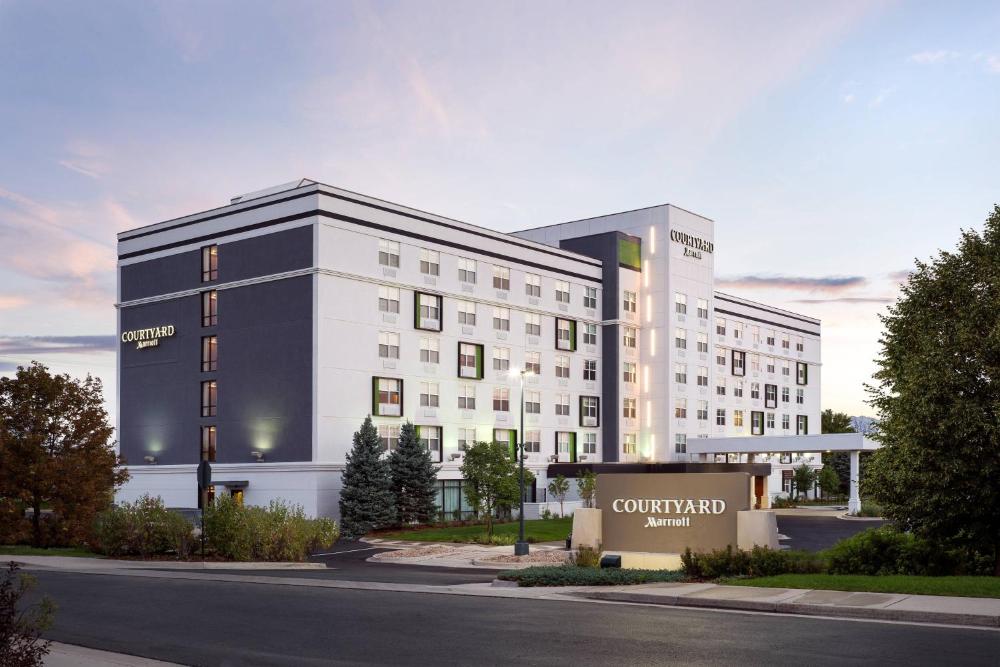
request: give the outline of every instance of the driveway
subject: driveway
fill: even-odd
[[[821,516],[814,514],[798,516],[790,513],[782,513],[777,515],[778,532],[790,539],[780,541],[782,545],[791,549],[817,552],[829,548],[839,541],[867,529],[884,525],[884,520],[867,521],[843,519],[834,516]]]

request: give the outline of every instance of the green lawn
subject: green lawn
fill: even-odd
[[[778,576],[744,579],[732,579],[719,582],[731,585],[833,590],[972,597],[1000,598],[1000,577],[944,576],[939,577],[894,575],[883,576],[810,574],[787,574]]]
[[[485,525],[462,526],[435,528],[424,528],[384,533],[375,536],[381,538],[436,542],[462,542],[485,532]],[[564,541],[572,529],[572,517],[554,519],[525,521],[525,537],[538,542]],[[495,535],[507,535],[516,537],[518,533],[518,522],[495,524],[494,529]]]
[[[25,545],[4,545],[0,547],[0,556],[63,556],[78,557],[101,558],[101,555],[83,549],[73,548],[38,548]]]

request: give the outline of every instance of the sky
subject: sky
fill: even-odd
[[[879,351],[880,314],[894,299],[913,262],[954,246],[961,228],[978,229],[1000,195],[1000,4],[919,2],[385,2],[39,2],[0,0],[0,375],[34,359],[77,377],[92,372],[114,396],[115,232],[226,204],[232,196],[305,177],[506,232],[668,202],[714,219],[718,289],[823,319],[822,407],[854,414],[872,414],[864,390]]]

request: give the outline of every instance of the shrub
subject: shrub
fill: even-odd
[[[776,509],[795,508],[797,503],[789,497],[777,496],[772,500],[771,504],[771,508]]]
[[[41,633],[51,626],[55,606],[48,597],[44,597],[37,603],[29,606],[24,604],[22,600],[35,584],[34,578],[24,574],[18,574],[18,565],[11,561],[0,579],[0,665],[24,667],[41,667],[44,663],[44,657],[50,652],[50,642],[40,638]]]
[[[154,555],[175,554],[182,559],[189,556],[194,546],[193,527],[185,518],[165,508],[162,499],[144,495],[133,503],[123,503],[98,514],[95,523],[95,532],[97,540],[97,550],[108,556],[140,556],[144,558]]]
[[[515,581],[522,587],[549,586],[578,586],[623,585],[680,581],[684,580],[684,573],[680,571],[658,570],[637,570],[633,569],[580,567],[575,565],[563,565],[561,566],[542,566],[502,572],[497,577],[502,580]]]
[[[336,523],[327,518],[310,519],[305,516],[303,508],[298,505],[289,505],[279,500],[272,500],[268,507],[245,506],[233,498],[224,496],[215,500],[205,511],[205,530],[207,543],[216,554],[227,560],[244,561],[258,560],[265,561],[303,561],[315,550],[331,546],[340,535]]]
[[[498,534],[490,535],[486,533],[482,533],[470,537],[465,540],[468,543],[484,545],[503,546],[509,546],[515,544],[517,538],[513,535],[505,534]],[[528,538],[527,542],[533,542],[533,539]]]
[[[694,553],[688,548],[681,557],[683,570],[690,579],[711,580],[727,577],[745,577],[768,576],[790,573],[820,573],[826,570],[826,564],[822,556],[800,551],[782,551],[756,546],[750,551],[739,550],[728,546],[724,549],[720,549],[705,553]]]
[[[914,535],[888,527],[867,529],[839,542],[826,552],[829,562],[829,573],[834,574],[885,575],[899,574],[936,576],[962,574],[988,574],[988,560],[977,555],[940,545]]]
[[[864,517],[881,517],[883,511],[881,507],[875,503],[868,501],[862,501],[860,510],[856,514],[855,516]]]
[[[581,545],[572,558],[572,562],[579,567],[598,568],[600,563],[601,550],[587,546]]]

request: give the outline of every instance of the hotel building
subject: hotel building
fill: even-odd
[[[469,509],[461,490],[461,453],[470,442],[486,440],[525,444],[527,465],[538,478],[529,499],[542,496],[550,466],[568,463],[681,462],[706,460],[687,453],[687,441],[699,437],[818,434],[820,419],[820,321],[714,291],[714,228],[713,221],[669,205],[505,234],[306,180],[232,199],[226,206],[118,234],[118,439],[132,477],[118,496],[160,495],[169,506],[190,507],[200,503],[194,474],[200,460],[212,461],[216,495],[231,492],[256,505],[277,497],[303,505],[309,514],[335,515],[345,456],[364,417],[371,413],[387,450],[396,446],[400,424],[409,419],[440,466],[440,505],[449,518]],[[793,461],[774,458],[769,495],[780,492]],[[529,372],[523,381],[526,420],[520,425],[521,369]]]

